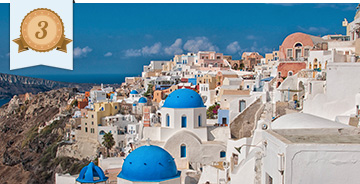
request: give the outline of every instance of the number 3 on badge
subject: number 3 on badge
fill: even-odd
[[[43,36],[39,37],[40,32],[36,32],[36,38],[41,39],[45,38],[47,34],[46,28],[48,27],[48,23],[45,21],[40,21],[38,24],[39,28],[40,27],[42,31],[42,35]],[[44,24],[42,27],[42,23]]]
[[[55,49],[67,53],[66,45],[72,41],[72,40],[65,38],[64,29],[64,25],[59,15],[50,9],[46,9],[40,8],[32,11],[26,15],[21,24],[20,30],[21,34],[19,39],[12,40],[19,45],[19,53],[23,51],[29,50],[29,48],[37,52],[47,52]]]

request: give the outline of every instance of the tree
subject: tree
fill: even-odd
[[[113,134],[110,132],[106,133],[105,133],[103,137],[103,141],[102,144],[106,147],[107,151],[107,155],[108,157],[110,156],[109,151],[115,144],[115,139],[114,141]]]
[[[215,115],[219,114],[218,113],[219,108],[220,110],[220,104],[215,103],[214,105],[210,106],[207,110],[207,118],[210,119],[215,119]]]
[[[152,97],[154,91],[153,90],[153,86],[155,85],[151,84],[148,84],[148,88],[146,92],[144,94],[145,97],[150,97],[148,96]]]
[[[240,70],[243,70],[245,66],[244,63],[240,63]]]

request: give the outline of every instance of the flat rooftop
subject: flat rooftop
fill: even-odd
[[[360,129],[356,128],[344,128],[336,129],[332,128],[330,129],[288,129],[274,130],[270,130],[267,132],[278,138],[282,141],[288,144],[360,144]]]

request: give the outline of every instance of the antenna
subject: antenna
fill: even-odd
[[[146,138],[148,139],[146,140],[148,145],[150,146],[151,145],[150,141],[151,142],[150,138]]]

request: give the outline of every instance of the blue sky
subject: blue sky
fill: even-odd
[[[278,49],[284,38],[288,35],[295,32],[302,32],[314,35],[339,34],[345,34],[345,29],[342,25],[343,18],[347,18],[349,22],[353,20],[357,4],[74,4],[74,70],[70,71],[48,67],[41,66],[11,71],[9,69],[9,4],[0,4],[0,72],[24,75],[39,75],[106,74],[140,74],[143,65],[148,64],[150,60],[170,60],[174,54],[185,53],[189,51],[208,50],[213,50],[231,55],[236,59],[240,58],[240,54],[245,51],[257,51],[262,54]]]

